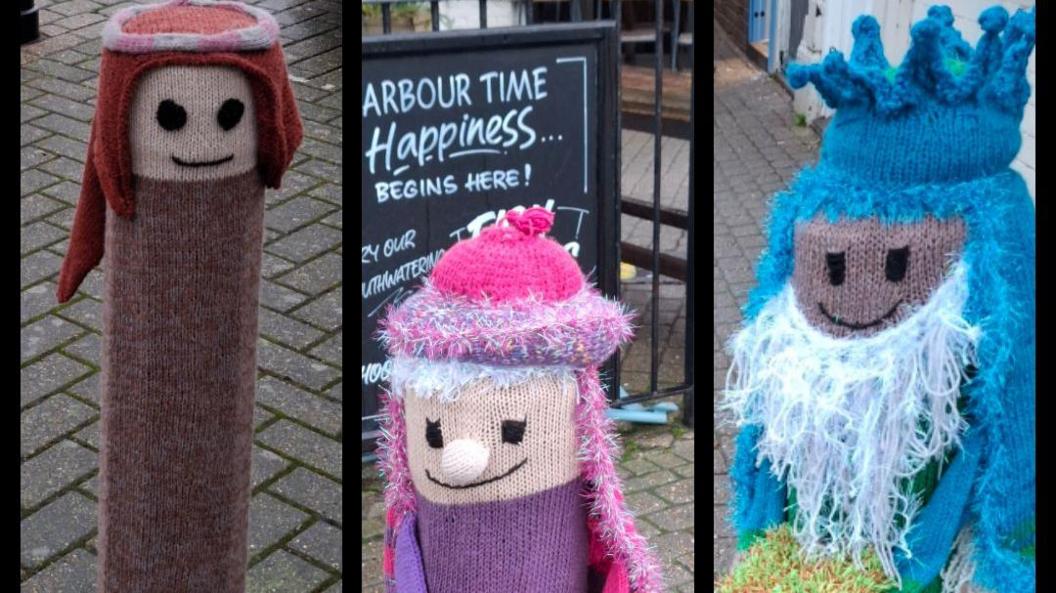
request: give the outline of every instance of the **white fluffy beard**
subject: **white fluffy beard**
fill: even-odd
[[[733,359],[727,379],[725,408],[732,411],[739,425],[761,425],[757,464],[769,459],[773,474],[795,488],[797,512],[791,527],[806,553],[849,556],[861,567],[861,553],[872,546],[888,576],[901,584],[893,558],[895,549],[908,550],[906,536],[921,502],[908,489],[909,479],[958,443],[966,424],[956,407],[966,367],[974,362],[974,353],[981,331],[962,317],[967,295],[966,264],[959,262],[928,302],[899,324],[869,337],[836,339],[813,329],[799,310],[791,284],[765,306],[754,321],[733,337],[730,344]]]

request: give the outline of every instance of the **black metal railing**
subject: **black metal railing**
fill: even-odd
[[[669,397],[682,396],[683,422],[690,427],[694,425],[695,308],[694,239],[694,168],[689,166],[687,210],[664,208],[661,204],[661,154],[665,120],[663,116],[664,32],[664,14],[665,0],[654,0],[655,32],[653,39],[655,85],[651,132],[654,136],[653,153],[653,186],[651,203],[628,197],[621,197],[621,212],[626,215],[652,221],[652,248],[624,242],[620,244],[621,260],[652,272],[650,342],[650,377],[647,391],[621,398],[615,393],[610,393],[613,406],[619,407]],[[659,386],[660,276],[665,276],[685,282],[686,315],[683,381],[677,385],[663,388]],[[536,8],[542,4],[553,6],[559,19],[562,5],[569,4],[568,17],[573,23],[584,20],[584,5],[589,6],[589,0],[575,0],[541,3],[534,0],[510,0],[522,8],[523,27],[537,24]],[[680,47],[685,44],[681,36],[681,6],[684,1],[689,5],[688,20],[692,22],[693,0],[671,0],[673,7],[673,25],[669,37],[672,70],[677,70]],[[686,258],[660,253],[660,228],[665,225],[686,231],[687,245]],[[621,0],[593,0],[593,20],[618,20],[623,13]],[[364,0],[363,5],[380,5],[383,36],[392,33],[392,10],[394,5],[425,4],[390,0]],[[440,32],[441,21],[440,6],[445,0],[430,0],[430,30]],[[479,28],[487,28],[487,0],[479,0]],[[693,99],[695,91],[695,77],[691,77],[689,129],[693,126]],[[694,153],[694,138],[689,134],[691,164]],[[695,47],[692,34],[688,43],[691,56]],[[373,440],[375,434],[363,433],[364,441]],[[602,19],[606,11],[609,19]]]

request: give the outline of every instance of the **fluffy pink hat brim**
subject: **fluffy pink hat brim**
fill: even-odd
[[[421,289],[398,306],[388,310],[386,318],[380,323],[379,338],[391,356],[408,356],[435,360],[454,360],[506,366],[537,365],[563,365],[581,368],[599,366],[633,336],[630,313],[618,302],[607,299],[588,286],[566,300],[551,302],[532,297],[501,302],[472,300],[458,294],[444,293],[427,281]]]

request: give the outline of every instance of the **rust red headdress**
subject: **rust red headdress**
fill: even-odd
[[[255,102],[258,132],[258,169],[265,186],[278,189],[282,177],[302,139],[302,129],[278,36],[278,24],[267,12],[236,2],[208,2],[201,0],[171,0],[165,3],[130,7],[115,13],[104,27],[96,112],[92,125],[80,194],[67,253],[60,272],[57,294],[60,303],[71,298],[87,274],[99,263],[103,254],[106,205],[119,215],[130,219],[134,214],[132,163],[129,138],[129,112],[139,77],[149,70],[167,66],[229,66],[241,70],[249,80]]]

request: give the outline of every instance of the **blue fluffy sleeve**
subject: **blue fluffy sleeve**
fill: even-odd
[[[738,540],[738,549],[745,549],[760,531],[782,522],[785,518],[786,490],[783,484],[771,474],[769,461],[765,460],[757,467],[755,450],[761,428],[755,426],[747,426],[742,428],[736,439],[735,445],[736,449],[730,476],[733,488],[732,520]]]

